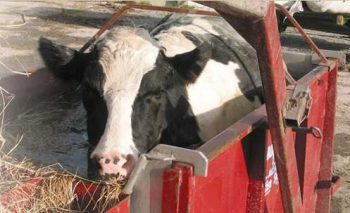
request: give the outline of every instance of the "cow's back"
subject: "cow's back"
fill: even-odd
[[[346,13],[350,14],[350,2],[348,1],[344,1],[340,0],[336,1],[330,1],[320,0],[318,1],[306,1],[306,3],[309,9],[315,12],[319,12],[336,13]]]
[[[172,24],[155,36],[159,45],[164,47],[165,55],[172,56],[190,51],[201,43],[205,42],[210,43],[208,51],[211,51],[212,57],[207,63],[197,80],[192,84],[188,85],[187,90],[189,102],[198,122],[201,131],[200,136],[204,141],[209,139],[217,134],[239,119],[253,110],[261,104],[257,98],[249,99],[244,95],[261,86],[259,71],[256,58],[256,54],[253,48],[227,23],[222,18],[214,17],[203,17],[195,18],[188,16],[169,21]]]

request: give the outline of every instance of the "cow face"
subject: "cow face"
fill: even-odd
[[[46,64],[58,77],[73,78],[81,81],[83,102],[87,112],[87,122],[91,156],[89,160],[90,176],[94,176],[93,164],[97,166],[101,176],[116,174],[128,176],[132,170],[140,153],[145,153],[161,142],[184,147],[200,142],[198,134],[198,126],[187,101],[186,86],[194,82],[199,75],[210,56],[207,45],[202,45],[189,52],[170,57],[166,57],[146,30],[130,28],[118,28],[113,30],[103,39],[98,42],[90,53],[82,54],[66,47],[56,45],[45,39],[40,40],[39,50]]]
[[[194,82],[208,59],[208,54],[204,54],[205,47],[196,48],[189,52],[171,57],[166,57],[154,44],[149,37],[144,38],[144,34],[136,34],[131,45],[128,40],[123,45],[121,40],[117,40],[117,47],[114,51],[114,57],[110,56],[111,49],[109,41],[98,47],[99,57],[96,62],[92,62],[85,70],[83,81],[83,101],[87,111],[88,119],[88,131],[90,142],[94,148],[90,156],[99,167],[100,175],[118,174],[124,176],[128,176],[132,170],[140,153],[145,153],[161,142],[184,146],[199,142],[199,137],[193,137],[187,140],[182,140],[182,144],[174,144],[174,137],[170,138],[167,129],[180,119],[173,118],[174,113],[182,117],[190,116],[193,124],[193,128],[198,128],[191,113],[190,107],[186,99],[186,85]],[[197,135],[195,130],[191,135]]]
[[[198,129],[186,98],[186,85],[194,82],[196,78],[200,73],[204,65],[207,58],[205,54],[201,54],[201,48],[197,48],[192,51],[187,53],[168,58],[161,52],[158,53],[157,59],[151,70],[146,72],[140,76],[140,83],[134,80],[138,78],[129,79],[128,84],[116,91],[112,88],[105,85],[111,85],[116,86],[117,82],[114,83],[104,82],[103,91],[103,100],[99,100],[101,104],[106,103],[108,116],[102,115],[102,118],[107,117],[105,124],[102,124],[97,121],[92,124],[104,126],[104,130],[95,149],[90,156],[100,164],[100,175],[113,174],[119,174],[124,176],[128,176],[135,164],[138,154],[147,152],[161,142],[175,145],[188,146],[194,143],[198,143],[200,140],[196,133]],[[186,140],[179,140],[179,144],[176,144],[176,139],[169,137],[167,130],[175,125],[179,125],[179,118],[174,118],[173,115],[178,115],[185,122],[182,118],[192,118],[193,127],[196,131],[186,128],[190,137]],[[97,127],[97,129],[102,129],[102,127]],[[177,132],[181,129],[177,127]]]

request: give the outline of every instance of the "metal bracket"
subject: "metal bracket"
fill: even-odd
[[[287,98],[283,108],[283,114],[287,125],[296,126],[300,126],[301,123],[308,117],[309,113],[311,107],[312,99],[310,92],[310,90],[307,85],[299,84],[297,83],[296,85],[292,85],[287,88]]]
[[[138,179],[141,175],[143,171],[150,162],[155,161],[176,161],[186,163],[194,166],[194,176],[201,176],[206,177],[208,170],[208,160],[206,156],[202,152],[194,150],[187,149],[163,144],[159,144],[147,154],[141,154],[137,163],[134,169],[131,174],[127,183],[123,189],[123,193],[128,194],[132,194],[134,186]]]
[[[145,154],[147,155],[149,159],[155,159],[160,156],[167,156],[173,160],[174,161],[182,162],[185,163],[190,164],[194,166],[194,176],[201,176],[205,177],[207,176],[208,168],[208,160],[206,156],[201,152],[196,150],[194,150],[178,147],[162,144],[158,144],[149,154]]]
[[[161,213],[163,178],[163,172],[167,169],[171,168],[173,161],[183,162],[194,166],[194,176],[206,176],[208,171],[208,159],[202,152],[183,148],[160,144],[159,144],[148,153],[144,154],[141,154],[137,163],[129,178],[129,179],[122,192],[126,194],[131,194],[130,207],[131,213]]]

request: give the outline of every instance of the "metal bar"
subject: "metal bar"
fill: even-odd
[[[153,10],[167,12],[178,13],[187,14],[204,15],[213,16],[217,16],[219,15],[215,12],[211,11],[200,10],[183,8],[178,8],[162,7],[158,6],[144,5],[133,4],[129,6],[131,7],[129,8],[136,9],[149,10]]]
[[[337,87],[336,89],[338,67],[336,66],[329,72],[328,81],[328,90],[327,88],[325,111],[326,112],[325,117],[324,136],[322,144],[321,152],[320,165],[319,181],[332,181],[332,160],[334,145],[335,118],[336,107],[336,103]],[[331,203],[330,203],[332,192],[331,188],[324,189],[318,189],[317,194],[317,203],[316,212],[330,212]]]
[[[275,5],[278,9],[282,11],[282,12],[288,19],[298,31],[301,35],[302,37],[312,50],[316,52],[317,54],[321,59],[323,63],[328,63],[328,61],[327,59],[320,50],[317,46],[304,31],[302,27],[300,25],[288,11],[282,6],[278,4],[275,4]]]
[[[286,135],[284,123],[284,119],[282,113],[282,109],[286,96],[285,71],[284,73],[283,62],[281,51],[281,47],[274,4],[272,2],[264,18],[255,29],[255,35],[260,35],[256,44],[255,49],[258,50],[258,59],[263,86],[269,125],[275,156],[283,203],[284,208],[284,212],[295,212],[297,204],[297,197],[300,197],[300,192],[299,187],[293,187],[291,183],[294,178],[293,175],[296,168],[292,168],[293,162],[291,163],[288,155]]]
[[[133,170],[127,183],[124,187],[122,191],[122,192],[126,194],[130,194],[133,192],[133,188],[136,182],[138,177],[142,172],[145,168],[147,164],[147,159],[145,155],[146,154],[141,154],[135,167]]]
[[[221,12],[219,13],[224,13],[232,15],[238,15],[242,17],[255,19],[256,18],[262,18],[265,14],[270,3],[270,0],[249,1],[239,0],[234,0],[236,1],[231,0],[209,1],[205,1],[199,0],[198,3],[202,4],[215,9],[216,10]]]
[[[162,203],[167,205],[162,205],[162,208],[161,212],[168,213],[181,213],[179,212],[180,204],[180,192],[182,180],[182,171],[181,169],[177,167],[178,168],[172,168],[168,170],[163,173],[163,184],[162,199]]]
[[[197,149],[208,157],[208,160],[212,160],[217,157],[229,147],[233,144],[238,142],[252,132],[258,127],[262,125],[266,122],[266,110],[265,106],[262,106],[257,109],[239,120],[215,137],[207,142]]]
[[[206,15],[213,16],[219,16],[216,12],[200,10],[193,9],[179,8],[173,8],[156,6],[146,5],[140,5],[132,3],[128,3],[128,4],[122,7],[115,13],[112,16],[100,29],[88,42],[84,44],[82,48],[78,51],[82,53],[83,53],[107,30],[111,28],[113,24],[117,21],[117,19],[123,15],[130,9],[131,9],[154,10],[166,12],[178,13],[187,14]]]
[[[99,30],[88,42],[84,44],[84,46],[78,51],[82,53],[86,51],[91,45],[92,44],[107,30],[114,24],[117,19],[121,16],[129,9],[130,9],[130,5],[128,4],[121,8],[115,13],[112,16]]]
[[[214,7],[257,51],[258,59],[263,87],[269,126],[274,149],[279,180],[280,180],[281,191],[284,209],[284,212],[296,212],[297,206],[301,206],[300,193],[300,188],[294,186],[299,184],[295,175],[297,175],[297,170],[294,166],[296,164],[287,158],[295,159],[287,149],[286,133],[282,109],[286,96],[285,71],[284,71],[280,40],[275,10],[275,4],[271,2],[263,17],[253,16],[248,16],[244,14],[229,12],[221,7]],[[292,179],[294,181],[292,186]]]
[[[182,170],[181,175],[182,173],[182,179],[180,187],[179,213],[190,212],[195,212],[193,204],[193,198],[195,182],[194,181],[194,174],[193,167],[188,165],[181,164],[177,164],[172,167],[177,168],[178,168]]]
[[[193,204],[193,193],[195,185],[193,174],[194,175],[192,166],[187,165],[175,164],[172,168],[164,172],[163,181],[162,204],[162,213],[178,213],[191,212],[195,212]]]

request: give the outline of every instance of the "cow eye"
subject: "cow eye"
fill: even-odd
[[[152,101],[150,97],[147,97],[145,100],[147,104],[150,104]]]
[[[160,100],[161,96],[161,93],[159,93],[155,95],[155,99],[158,100]]]
[[[156,92],[158,93],[154,93],[148,94],[145,98],[144,96],[144,101],[148,104],[154,103],[158,103],[159,101],[162,97],[162,92]]]

